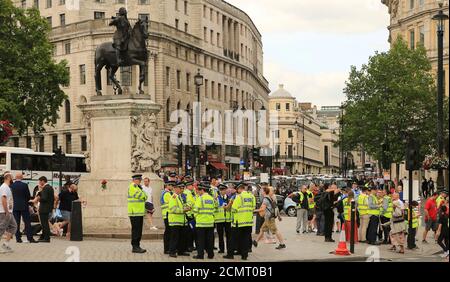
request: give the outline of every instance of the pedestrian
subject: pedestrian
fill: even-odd
[[[335,242],[332,238],[332,234],[334,219],[334,214],[333,210],[335,202],[336,202],[335,198],[335,194],[339,192],[339,190],[335,184],[332,184],[325,192],[322,196],[321,200],[322,208],[324,213],[325,221],[324,236],[325,234],[325,242]]]
[[[255,196],[256,200],[256,207],[259,209],[262,203],[263,195],[263,189],[266,187],[268,187],[268,183],[264,182],[262,182],[257,188],[257,190],[254,196]],[[255,234],[259,234],[260,233],[260,229],[265,219],[258,214],[256,214]]]
[[[392,199],[387,193],[386,190],[382,190],[381,195],[380,219],[380,222],[384,236],[383,244],[389,244],[390,238],[389,233],[390,235],[390,225],[383,225],[386,223],[390,222],[392,215],[393,210]]]
[[[195,219],[194,214],[192,210],[195,204],[196,198],[197,196],[194,189],[194,182],[191,176],[185,176],[184,181],[185,188],[183,194],[185,194],[185,201],[184,206],[191,208],[186,212],[186,216],[187,224],[185,228],[184,234],[186,235],[186,240],[187,252],[191,252],[194,250],[195,234]]]
[[[215,224],[217,232],[217,236],[219,241],[219,254],[225,253],[225,241],[227,244],[227,249],[230,249],[229,242],[231,234],[231,227],[230,222],[226,222],[227,215],[226,208],[229,203],[229,198],[226,193],[228,188],[229,187],[223,184],[218,184],[219,193],[217,198],[215,201],[215,207],[216,209],[214,215]]]
[[[178,256],[190,256],[186,251],[187,247],[185,243],[186,241],[186,237],[183,233],[187,224],[185,213],[191,209],[190,207],[184,204],[185,200],[182,199],[185,194],[183,194],[184,190],[184,183],[179,183],[175,185],[173,190],[174,192],[169,202],[168,213],[168,220],[170,232],[169,251],[169,256],[175,258]]]
[[[173,192],[172,191],[175,184],[175,182],[168,179],[165,183],[165,188],[161,195],[160,201],[161,207],[162,218],[163,218],[165,229],[163,237],[164,254],[169,254],[169,253],[170,231],[168,219],[168,212],[169,202],[172,197]]]
[[[342,200],[343,210],[344,210],[343,215],[345,222],[344,226],[345,230],[346,240],[348,242],[350,242],[351,236],[351,203],[355,201],[354,197],[354,193],[353,191],[349,191],[346,198]],[[354,223],[354,242],[358,242],[358,227],[356,221],[357,214],[356,211],[356,204],[355,202]]]
[[[52,211],[54,210],[55,202],[55,196],[54,189],[49,185],[46,176],[41,176],[38,181],[38,191],[34,200],[30,201],[35,203],[39,202],[39,206],[38,210],[40,223],[41,223],[42,231],[40,238],[37,240],[40,242],[50,243],[50,227],[49,220],[52,216]]]
[[[403,204],[399,197],[399,193],[395,193],[392,195],[393,205],[393,216],[390,223],[391,225],[391,230],[390,234],[392,247],[388,250],[397,251],[402,254],[404,254],[405,232],[405,224],[404,215]]]
[[[370,188],[370,194],[368,198],[368,209],[369,221],[367,233],[366,239],[367,237],[368,244],[373,245],[380,245],[377,241],[377,237],[379,224],[380,220],[380,205],[378,202],[377,194],[377,190],[375,187],[371,187],[373,188]]]
[[[197,255],[192,258],[197,259],[204,259],[205,249],[209,259],[214,259],[214,213],[215,209],[214,202],[214,198],[209,194],[210,186],[209,182],[201,182],[198,187],[198,196],[195,203],[193,210],[195,216],[196,222],[196,234],[198,246],[197,247]]]
[[[421,188],[422,188],[422,195],[424,199],[428,198],[428,183],[427,179],[423,176]]]
[[[312,181],[309,186],[309,188],[307,192],[308,196],[308,205],[309,203],[308,210],[308,231],[311,232],[316,232],[317,230],[316,223],[315,208],[315,204],[316,206],[314,199],[316,191],[316,186]]]
[[[449,221],[448,208],[446,205],[442,205],[439,210],[439,224],[438,228],[437,233],[438,238],[437,241],[439,245],[443,250],[444,254],[442,256],[448,259],[449,255]]]
[[[423,244],[427,244],[428,243],[426,239],[427,237],[428,232],[431,230],[435,233],[434,238],[436,238],[437,224],[437,217],[438,211],[436,201],[438,195],[435,191],[435,193],[433,193],[431,197],[427,199],[424,209],[424,213],[425,229],[423,234],[423,238],[422,242]]]
[[[419,215],[416,210],[418,208],[419,204],[417,201],[413,201],[412,204],[413,209],[412,210],[412,228],[409,227],[409,222],[410,218],[409,207],[407,209],[406,208],[408,221],[406,223],[406,227],[408,231],[407,234],[407,248],[411,250],[419,249],[418,248],[416,244],[416,236],[417,230],[419,226]]]
[[[58,206],[58,202],[59,204],[59,209],[61,213],[61,216],[63,220],[61,224],[60,223],[59,228],[64,228],[62,227],[67,226],[67,230],[66,234],[67,238],[70,238],[70,222],[72,207],[72,202],[77,200],[79,199],[78,195],[76,191],[76,185],[74,184],[70,184],[70,185],[66,190],[60,191],[62,192],[58,195],[56,201]]]
[[[255,210],[255,212],[260,214],[260,216],[264,218],[264,222],[261,228],[261,232],[255,240],[253,240],[253,244],[256,248],[258,246],[258,242],[263,238],[264,232],[269,231],[273,234],[275,234],[279,241],[279,245],[275,249],[282,249],[286,248],[283,238],[276,225],[276,218],[280,221],[282,220],[278,210],[276,202],[272,199],[273,193],[273,189],[264,186],[263,191],[263,200],[260,208]]]
[[[150,180],[148,176],[143,179],[143,183],[142,187],[147,196],[147,199],[145,203],[146,215],[147,220],[150,226],[150,229],[155,231],[159,229],[157,227],[153,225],[153,215],[154,211],[153,196],[152,197],[153,190],[151,186],[150,185]]]
[[[13,251],[9,244],[9,243],[14,233],[15,234],[18,227],[14,218],[13,213],[13,198],[10,186],[12,183],[12,177],[11,173],[7,172],[3,175],[3,182],[0,188],[0,240],[3,241],[0,248],[0,253],[9,253]],[[5,235],[5,239],[2,240],[3,235]]]
[[[361,189],[361,193],[358,198],[357,201],[357,207],[359,214],[359,223],[360,221],[359,227],[358,236],[361,243],[367,242],[366,241],[367,235],[367,231],[369,223],[370,216],[368,213],[368,188],[364,186]]]
[[[298,192],[291,193],[288,197],[293,199],[293,201],[297,203],[296,210],[297,208],[297,219],[296,232],[299,233],[307,233],[308,219],[308,214],[309,204],[308,199],[307,186],[306,185],[302,185],[300,191]]]
[[[227,211],[227,215],[226,219],[230,224],[230,235],[229,248],[227,245],[227,254],[222,258],[229,259],[233,259],[235,254],[240,254],[240,252],[239,247],[237,243],[238,237],[238,229],[236,225],[234,223],[234,215],[232,211],[232,206],[235,199],[236,199],[237,193],[236,185],[232,184],[230,184],[229,189],[229,202],[225,209]]]
[[[20,231],[20,224],[22,217],[24,222],[26,236],[29,243],[37,243],[37,241],[33,238],[29,208],[29,202],[31,199],[30,191],[28,185],[23,181],[23,176],[22,172],[17,172],[14,183],[11,184],[11,189],[13,200],[13,213],[17,226],[17,230],[15,234],[17,243],[22,243],[22,234]]]
[[[129,186],[128,191],[128,215],[130,219],[131,225],[131,237],[132,253],[144,253],[147,251],[140,247],[140,243],[142,235],[143,225],[143,221],[145,214],[145,203],[147,199],[147,195],[143,190],[141,184],[142,178],[142,174],[137,174],[132,176],[132,182]]]
[[[429,195],[433,195],[435,190],[435,187],[433,179],[432,180],[431,176],[428,182],[428,193]]]
[[[321,185],[318,192],[315,196],[314,198],[315,206],[315,210],[316,222],[317,230],[316,235],[319,236],[324,236],[324,217],[323,212],[321,208],[321,204],[320,201],[321,197],[324,192],[324,187],[325,186]],[[328,189],[328,184],[326,184],[326,189]]]

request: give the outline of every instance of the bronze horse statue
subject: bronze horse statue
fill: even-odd
[[[145,78],[145,69],[147,68],[148,56],[146,45],[146,41],[149,37],[148,32],[148,19],[144,20],[139,19],[134,26],[132,30],[127,49],[124,53],[123,63],[118,66],[116,52],[112,42],[103,43],[96,48],[95,55],[95,77],[96,91],[97,95],[102,95],[101,71],[104,66],[107,70],[107,75],[108,77],[114,85],[114,89],[118,95],[122,95],[122,89],[119,82],[116,78],[115,75],[119,67],[126,66],[139,65],[140,69],[139,74],[139,94],[143,94],[142,85]]]

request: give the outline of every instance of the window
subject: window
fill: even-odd
[[[217,11],[216,16],[217,24],[220,24],[220,15],[219,11]]]
[[[46,0],[46,8],[51,8],[52,6],[52,0]]]
[[[69,100],[65,100],[65,121],[66,123],[70,123],[71,121],[71,115],[70,102]]]
[[[175,19],[175,28],[178,29],[179,29],[179,19]]]
[[[30,136],[27,136],[26,139],[26,147],[30,149],[31,149],[32,140]]]
[[[184,14],[187,15],[188,13],[188,1],[184,1]]]
[[[21,0],[21,6],[24,10],[26,7],[26,0]]]
[[[290,103],[286,103],[285,108],[286,106],[286,111],[290,111]]]
[[[67,84],[63,85],[66,87],[69,87],[70,85],[70,67],[66,67],[66,70],[68,74],[68,80]]]
[[[293,138],[293,134],[292,130],[288,130],[288,138]]]
[[[66,22],[65,21],[65,14],[60,14],[60,24],[61,26],[65,26]]]
[[[56,151],[58,148],[58,136],[56,135],[52,135],[52,151]]]
[[[52,56],[56,56],[57,54],[57,47],[55,43],[53,43],[52,46]]]
[[[422,7],[423,7],[425,0],[419,0],[419,6]]]
[[[37,9],[39,9],[39,0],[34,0],[34,7]]]
[[[213,46],[214,44],[214,32],[212,29],[210,32],[210,42]]]
[[[86,84],[86,69],[84,64],[79,66],[80,70],[80,85],[82,85]]]
[[[71,154],[72,152],[72,138],[71,134],[65,134],[65,141],[66,145],[65,143],[66,150],[64,151],[68,154]]]
[[[220,102],[221,99],[222,94],[221,96],[222,92],[221,94],[222,91],[222,84],[218,83],[218,99]]]
[[[166,67],[165,80],[165,84],[166,86],[170,86],[170,67]]]
[[[171,98],[167,99],[166,104],[166,121],[169,122],[170,122],[170,99]]]
[[[203,7],[203,17],[206,18],[207,8],[207,7],[205,4]]]
[[[59,5],[65,5],[65,0],[59,0]]]
[[[188,33],[188,23],[185,23],[184,30],[185,33]]]
[[[227,101],[227,93],[228,89],[226,85],[224,85],[224,101]]]
[[[50,16],[46,18],[48,23],[50,26],[51,28],[52,24],[52,17]]]
[[[216,37],[217,41],[217,44],[216,44],[219,48],[220,46],[220,33],[217,33],[217,39]]]
[[[196,54],[194,54],[194,63],[197,64],[198,64],[198,55]]]
[[[210,8],[210,19],[212,22],[213,18],[213,10],[214,9]]]
[[[177,82],[177,89],[181,89],[181,71],[179,70],[177,70],[177,74],[176,78]]]
[[[45,150],[45,141],[44,136],[40,136],[42,137],[39,137],[39,142],[38,151],[40,152],[44,152]]]
[[[146,13],[140,13],[139,15],[138,13],[138,18],[143,21],[149,20],[150,19],[150,15]]]
[[[324,146],[324,164],[325,166],[329,166],[329,157],[328,146]]]
[[[414,30],[410,30],[409,33],[410,45],[410,49],[414,50],[415,48],[415,32]]]
[[[207,42],[208,42],[207,37],[207,27],[204,27],[204,41]]]
[[[125,86],[132,86],[132,68],[131,66],[127,66],[125,67],[121,67],[120,71],[121,75],[122,85]]]
[[[105,17],[105,12],[94,11],[94,19],[104,19]]]
[[[276,103],[276,110],[279,111],[281,110],[281,104],[280,103]]]
[[[177,54],[175,54],[178,59],[179,55],[179,49],[177,46],[175,49],[175,53]]]
[[[206,78],[204,81],[205,87],[204,92],[205,90],[205,98],[208,98],[209,93],[208,88],[208,84],[209,82]]]
[[[178,11],[179,11],[178,0],[175,0],[175,10]]]
[[[139,0],[138,3],[140,5],[145,5],[149,4],[149,0]]]
[[[13,143],[14,148],[15,147],[19,147],[19,138],[17,137],[13,137],[12,139]]]
[[[280,130],[275,130],[274,133],[275,136],[273,137],[278,138],[280,137]]]
[[[410,9],[414,9],[415,3],[416,0],[412,0],[408,1],[410,2]]]
[[[425,46],[425,31],[424,26],[420,26],[419,29],[419,36],[420,36],[419,40],[421,45],[424,46]]]
[[[87,137],[85,136],[81,136],[81,151],[83,152],[87,151]]]
[[[190,79],[191,81],[190,76],[191,76],[190,73],[186,73],[186,91],[189,92],[190,92],[190,86],[191,82]]]
[[[211,98],[214,99],[215,95],[215,83],[213,80],[211,83]]]
[[[167,136],[166,139],[166,147],[165,145],[166,152],[170,152],[170,136]]]
[[[66,55],[71,53],[71,44],[70,42],[66,42],[65,44],[64,42],[65,53]]]

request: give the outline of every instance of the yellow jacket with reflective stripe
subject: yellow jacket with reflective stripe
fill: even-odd
[[[213,197],[207,193],[205,193],[202,195],[197,197],[193,210],[195,217],[196,223],[196,227],[205,228],[214,227],[214,219],[215,205]]]
[[[412,228],[418,228],[419,226],[419,217],[415,210],[413,209],[412,213],[413,219],[412,224]],[[407,216],[408,220],[404,222],[406,222],[406,228],[409,228],[409,208],[406,208]]]
[[[309,209],[314,209],[315,207],[314,196],[313,192],[312,192],[308,190],[307,192],[308,196]]]
[[[444,199],[440,196],[439,195],[436,199],[436,205],[439,210],[441,204],[442,204]]]
[[[343,203],[344,213],[344,217],[345,221],[350,221],[351,219],[351,203],[348,198],[346,198],[341,202]]]
[[[368,198],[368,208],[367,213],[370,215],[379,216],[380,214],[380,209],[378,203],[378,198],[374,195],[369,195]]]
[[[194,191],[193,190],[191,191],[187,189],[185,189],[183,193],[184,194],[186,195],[186,206],[193,208],[195,204],[195,198],[193,194],[196,194],[192,192]],[[193,211],[191,210],[186,213],[187,216],[193,216]]]
[[[215,211],[214,215],[215,223],[221,223],[225,222],[226,218],[225,211],[223,206],[219,206],[219,197],[224,197],[219,194],[217,199],[215,201]]]
[[[233,218],[232,227],[244,227],[253,226],[253,212],[256,206],[256,200],[252,193],[251,193],[245,191],[237,195],[233,203],[232,208]]]
[[[161,200],[161,210],[163,219],[167,219],[168,214],[169,202],[172,196],[172,193],[169,191],[164,190],[162,193]]]
[[[145,215],[145,201],[147,200],[147,196],[145,192],[137,185],[133,183],[131,183],[128,190],[128,216],[132,217],[143,216]]]
[[[393,205],[392,198],[389,196],[384,196],[382,202],[382,204],[380,208],[380,214],[385,217],[390,219],[391,218],[392,218],[393,209]],[[385,209],[386,201],[387,203],[387,209]]]
[[[180,195],[176,195],[172,196],[169,202],[168,213],[168,218],[169,226],[184,226],[186,222],[184,210],[183,211],[184,207]]]
[[[298,193],[300,197],[298,198],[300,199],[298,205],[297,203],[297,207],[295,208],[300,209],[301,207],[301,205],[304,199],[304,195],[303,192],[299,191],[301,192],[296,192]]]
[[[359,213],[360,216],[369,214],[368,213],[368,196],[365,194],[361,193],[358,197],[357,202],[357,206]]]

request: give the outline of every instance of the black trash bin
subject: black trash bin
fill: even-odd
[[[70,221],[70,226],[71,224],[70,231],[70,241],[82,241],[83,239],[82,224],[82,205],[81,201],[77,200],[72,202],[72,209]]]

